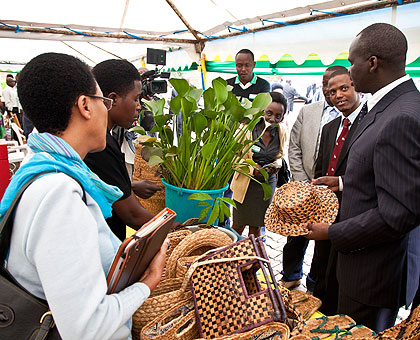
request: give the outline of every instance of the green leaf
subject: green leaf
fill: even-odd
[[[243,120],[245,109],[238,103],[232,103],[232,105],[229,111],[234,121],[239,122]]]
[[[141,143],[150,142],[155,142],[157,140],[156,137],[152,137],[148,135],[143,135],[139,136],[136,140]]]
[[[205,219],[207,215],[210,210],[211,206],[209,204],[209,206],[202,209],[200,214],[199,217],[199,221],[201,221]]]
[[[225,219],[225,212],[223,208],[225,207],[225,204],[219,200],[217,200],[217,201],[219,205],[219,218],[220,222],[222,222],[223,223]]]
[[[223,215],[225,217],[230,217],[231,215],[229,207],[223,202],[221,202],[220,206],[221,210],[220,208],[221,214],[219,215]],[[223,220],[221,219],[222,223],[224,219]]]
[[[195,129],[196,135],[199,136],[200,136],[202,132],[207,126],[207,119],[200,113],[193,116],[193,121]]]
[[[255,168],[257,168],[257,164],[251,159],[247,159],[242,162],[250,165]]]
[[[170,104],[170,108],[173,114],[178,114],[180,112],[181,108],[181,97],[179,96],[177,96],[172,99],[171,98]]]
[[[261,112],[258,108],[250,108],[245,111],[244,116],[250,119],[251,119],[256,115]]]
[[[262,189],[263,187],[264,195],[264,200],[266,200],[270,199],[272,193],[272,189],[270,185],[265,183],[261,183]]]
[[[203,94],[203,90],[202,89],[198,89],[192,86],[188,94],[188,97],[190,97],[196,101],[196,102],[200,99]]]
[[[207,109],[205,112],[205,116],[212,120],[216,118],[218,114],[218,112],[214,111],[207,111]]]
[[[226,197],[221,197],[220,199],[224,202],[233,206],[236,208],[236,204],[234,200],[230,198]]]
[[[262,174],[266,182],[267,180],[268,182],[268,176],[269,178],[267,171],[265,169],[261,168],[262,169],[258,169],[261,174]]]
[[[208,220],[207,225],[211,225],[215,222],[219,215],[219,212],[220,208],[218,202],[219,201],[216,201],[212,209]]]
[[[204,107],[206,111],[211,111],[215,109],[216,105],[215,91],[214,89],[210,87],[211,88],[206,89],[203,94],[204,102]]]
[[[182,98],[181,100],[182,106],[181,104],[181,109],[183,113],[186,117],[188,117],[190,116],[192,111],[193,111],[193,106],[194,106],[192,102],[186,98]]]
[[[151,155],[153,156],[150,156],[149,162],[149,166],[152,167],[156,165],[160,164],[164,162],[162,158],[156,155]]]
[[[226,87],[227,84],[225,80],[219,77],[219,78],[214,79],[212,83],[215,93],[217,104],[223,104],[226,100],[228,97],[228,91]]]
[[[164,128],[164,133],[163,133],[160,135],[162,140],[166,142],[168,145],[172,145],[173,143],[174,138],[174,134],[171,128],[166,126]]]
[[[252,106],[252,102],[247,98],[243,98],[242,101],[242,106],[246,109],[250,109]]]
[[[269,93],[259,93],[255,98],[252,103],[252,107],[254,108],[258,108],[261,111],[265,110],[267,107],[272,101],[271,97]]]
[[[208,143],[204,145],[203,146],[201,152],[203,158],[206,159],[210,158],[214,152],[217,144],[216,142],[210,142],[212,143]]]
[[[172,120],[172,115],[168,114],[164,115],[159,115],[154,117],[154,118],[156,125],[157,125],[162,128],[171,118]]]
[[[130,129],[130,131],[132,131],[139,134],[144,135],[146,134],[146,132],[142,126],[140,126],[136,125],[136,126]]]
[[[156,117],[158,115],[162,115],[165,102],[165,99],[161,98],[160,99],[156,101],[154,100],[149,101],[145,100],[143,100],[144,104],[148,107],[150,111],[152,111],[154,117]]]
[[[178,96],[183,97],[187,94],[190,88],[189,84],[188,83],[185,79],[177,79],[173,78],[169,80],[169,81],[177,92]]]
[[[188,200],[192,200],[191,199],[202,201],[213,200],[213,198],[209,195],[205,193],[204,193],[199,192],[191,194],[188,198]]]
[[[210,204],[206,202],[200,202],[196,205],[200,207],[210,206]]]

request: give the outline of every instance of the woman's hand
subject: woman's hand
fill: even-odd
[[[166,260],[166,253],[168,248],[169,242],[167,238],[163,243],[160,250],[155,256],[149,266],[146,270],[143,276],[140,280],[140,282],[145,283],[149,288],[151,292],[154,290],[160,281],[162,275]]]

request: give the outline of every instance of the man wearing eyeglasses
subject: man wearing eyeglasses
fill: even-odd
[[[126,238],[126,225],[137,230],[154,216],[140,204],[135,193],[144,198],[150,197],[160,188],[155,185],[151,186],[147,181],[140,181],[132,183],[126,168],[124,156],[117,141],[110,133],[111,129],[115,126],[129,128],[138,117],[138,111],[140,107],[141,82],[139,73],[132,63],[124,60],[107,60],[95,66],[92,71],[105,97],[96,97],[103,100],[108,110],[108,120],[106,142],[106,147],[103,151],[95,153],[89,153],[84,160],[91,170],[97,174],[102,180],[121,189],[123,196],[113,204],[112,217],[108,218],[107,222],[114,234],[122,240]]]

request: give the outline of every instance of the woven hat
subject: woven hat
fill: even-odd
[[[338,200],[335,194],[330,190],[326,188],[312,185],[308,182],[295,181],[284,185],[277,190],[274,195],[273,200],[266,212],[265,217],[265,226],[269,231],[286,236],[296,236],[308,234],[308,230],[304,226],[305,223],[312,223],[321,222],[330,224],[334,222],[338,212]]]

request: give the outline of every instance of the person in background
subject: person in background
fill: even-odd
[[[331,74],[328,84],[331,103],[342,113],[337,118],[328,123],[323,127],[317,160],[315,166],[315,179],[327,175],[336,176],[343,176],[345,173],[350,142],[352,137],[358,126],[358,115],[362,107],[359,94],[356,92],[351,80],[349,72],[343,68],[336,71]],[[328,239],[323,241],[315,241],[315,247],[313,263],[316,280],[313,295],[321,299],[322,303],[320,311],[326,315],[334,315],[337,313],[338,295],[338,285],[336,277],[336,270],[337,254],[331,247],[331,243]],[[336,192],[340,206],[341,205],[342,191]],[[340,221],[338,215],[336,221]],[[312,180],[314,184],[317,180]]]
[[[244,157],[246,159],[251,159],[256,163],[258,168],[264,168],[269,174],[269,183],[272,189],[272,194],[270,200],[264,200],[264,194],[262,186],[248,177],[238,172],[235,172],[231,185],[236,206],[233,210],[233,228],[237,233],[242,234],[245,226],[249,224],[249,234],[253,234],[257,237],[261,236],[261,228],[264,224],[264,219],[265,213],[272,199],[276,188],[278,167],[276,162],[278,159],[281,167],[281,158],[283,155],[283,149],[286,139],[286,133],[280,124],[284,117],[287,106],[286,100],[282,94],[277,92],[270,92],[272,101],[264,111],[264,117],[255,127],[249,139],[258,140]],[[250,168],[250,175],[253,175],[259,182],[264,182],[264,179],[260,172]]]
[[[307,103],[311,103],[314,96],[317,90],[316,82],[314,80],[307,88],[306,96],[307,98]]]
[[[112,100],[104,97],[89,67],[77,58],[65,54],[47,53],[33,58],[22,70],[18,86],[19,97],[25,111],[39,132],[30,134],[28,145],[33,152],[12,178],[0,204],[0,217],[4,215],[19,189],[31,178],[43,171],[54,171],[37,179],[24,192],[15,210],[9,254],[5,266],[20,285],[37,297],[47,301],[61,339],[96,340],[112,340],[131,339],[131,317],[158,284],[164,267],[167,241],[162,247],[140,281],[115,294],[108,295],[106,276],[117,250],[121,243],[109,228],[104,218],[110,216],[112,203],[122,195],[120,190],[101,181],[85,164],[82,160],[87,153],[102,150],[106,144],[107,111],[112,105]]]
[[[294,97],[298,98],[303,99],[306,103],[307,99],[306,97],[299,94],[296,90],[291,84],[291,80],[286,80],[286,82],[283,86],[283,94],[285,97],[287,101],[287,113],[291,112],[293,111],[294,103]]]
[[[97,64],[92,71],[105,97],[112,99],[112,106],[109,111],[106,132],[106,146],[104,150],[99,152],[91,152],[87,154],[84,160],[91,170],[95,173],[105,182],[116,186],[122,191],[123,195],[113,204],[112,215],[107,221],[111,229],[121,241],[126,238],[126,225],[137,230],[154,216],[145,209],[137,199],[136,194],[143,198],[145,193],[149,197],[161,189],[151,182],[143,181],[131,182],[125,163],[125,158],[116,139],[110,133],[111,129],[117,125],[123,128],[129,128],[137,118],[140,105],[141,84],[140,75],[136,68],[129,61],[112,59]]]
[[[352,317],[358,324],[362,324],[378,332],[393,326],[400,306],[409,306],[419,285],[420,267],[420,178],[420,94],[413,82],[405,72],[407,47],[407,40],[403,33],[391,24],[380,23],[371,25],[360,32],[351,43],[349,51],[350,73],[356,92],[372,93],[372,97],[364,104],[359,116],[359,124],[351,139],[345,177],[329,176],[318,178],[315,184],[326,185],[335,192],[343,185],[340,221],[331,225],[324,223],[308,224],[308,238],[316,240],[330,240],[333,248],[338,252],[337,277],[339,285],[338,312]]]
[[[18,106],[19,108],[17,92],[16,81],[13,76],[14,75],[8,74],[6,78],[6,86],[2,93],[4,102],[5,102],[6,109],[8,113],[13,113],[17,114],[19,113]]]
[[[248,49],[242,49],[236,54],[235,59],[235,63],[237,72],[237,76],[227,80],[228,85],[233,86],[232,92],[241,100],[242,98],[246,98],[252,101],[258,93],[270,92],[270,86],[269,82],[257,76],[253,71],[256,64],[254,60],[254,54]]]
[[[315,161],[317,157],[322,128],[327,123],[340,115],[339,111],[335,108],[330,99],[328,87],[328,82],[332,73],[340,69],[347,71],[343,66],[333,66],[326,69],[323,76],[322,87],[325,97],[325,101],[313,103],[302,107],[294,124],[291,131],[288,154],[291,173],[293,181],[309,181],[313,179],[315,168]],[[303,274],[302,268],[304,257],[309,241],[303,236],[288,237],[287,242],[283,249],[283,273],[282,284],[287,288],[292,288],[300,285]],[[313,291],[315,280],[315,274],[312,270],[308,276],[306,284],[309,291]]]

